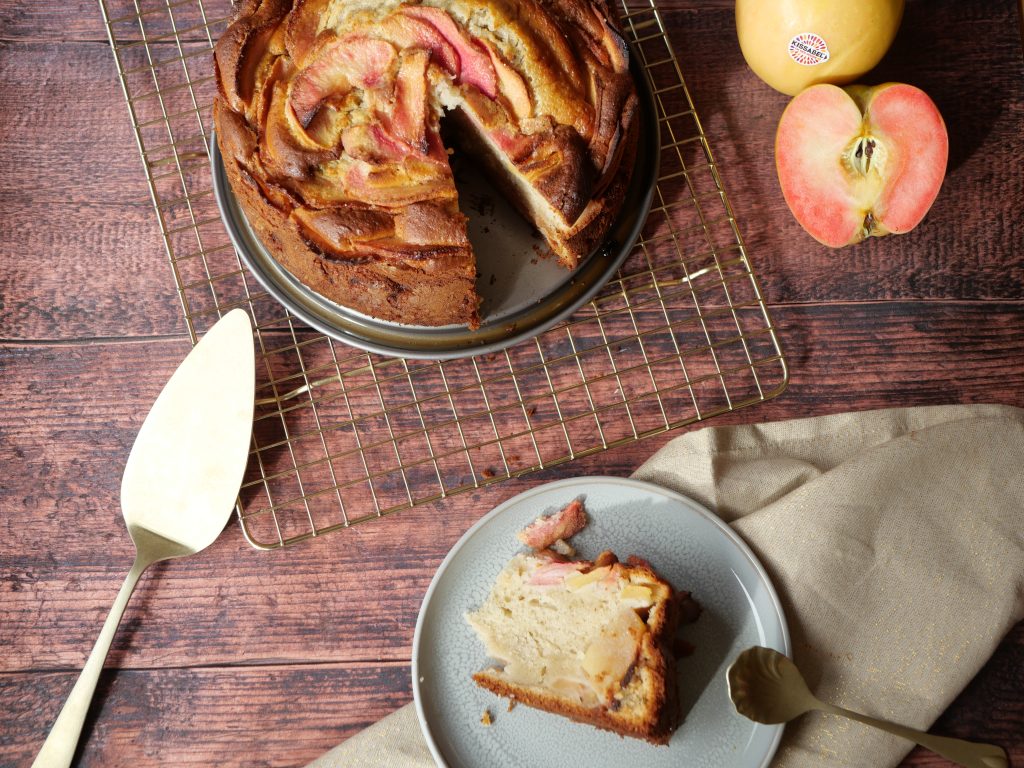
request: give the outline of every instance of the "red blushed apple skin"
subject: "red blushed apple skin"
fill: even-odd
[[[776,163],[783,194],[797,221],[819,242],[835,248],[859,242],[867,236],[906,233],[918,224],[933,204],[944,178],[948,156],[948,137],[942,117],[932,100],[922,90],[906,84],[888,83],[870,88],[855,85],[845,89],[826,84],[812,86],[795,97],[783,112],[776,138]],[[859,137],[876,141],[878,162],[869,177],[858,172],[850,162],[851,149]]]

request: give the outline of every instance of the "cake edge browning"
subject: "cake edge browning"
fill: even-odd
[[[646,699],[650,704],[638,717],[633,713],[599,707],[587,707],[541,689],[513,684],[502,678],[499,670],[487,669],[474,673],[472,678],[478,686],[495,694],[525,705],[624,736],[640,739],[659,746],[667,745],[676,729],[679,719],[679,704],[674,662],[664,651],[650,648],[650,638],[644,638],[642,654],[647,657],[646,664],[634,677],[635,685],[647,687]]]
[[[434,261],[463,262],[463,269],[451,263],[437,277],[399,261],[352,260],[328,257],[307,238],[288,214],[270,202],[256,181],[232,151],[232,136],[249,127],[229,124],[242,118],[218,96],[214,103],[214,124],[228,181],[248,222],[272,257],[303,284],[327,300],[381,320],[418,325],[468,324],[471,329],[479,326],[475,265],[469,248],[458,249],[435,260],[423,258],[424,267]]]
[[[214,104],[214,121],[229,185],[250,225],[274,260],[305,286],[331,302],[381,320],[424,326],[463,325],[478,329],[480,298],[476,292],[476,264],[470,245],[465,239],[464,216],[451,205],[447,212],[462,233],[461,242],[414,240],[396,250],[393,241],[349,255],[311,231],[304,210],[318,205],[285,181],[278,187],[273,164],[253,158],[257,143],[262,146],[267,95],[266,84],[258,93],[245,91],[262,59],[262,49],[279,49],[283,38],[274,30],[293,4],[288,0],[245,0],[236,7],[233,23],[215,46],[214,66],[219,92]],[[639,109],[631,73],[619,72],[607,83],[609,98],[597,101],[603,107],[623,101],[619,115],[600,108],[600,134],[609,133],[604,156],[603,174],[586,187],[587,200],[574,196],[570,176],[583,181],[589,175],[564,146],[560,155],[570,168],[555,172],[550,179],[542,174],[544,196],[565,203],[572,212],[582,211],[573,221],[540,228],[563,266],[573,268],[602,244],[619,215],[630,183],[639,135]],[[601,22],[614,40],[621,41],[618,19],[603,0],[591,0],[605,15]],[[622,41],[622,55],[612,56],[618,67],[628,60],[628,50]],[[263,116],[258,125],[250,124],[252,109]],[[499,188],[508,191],[499,172],[492,174]],[[267,83],[275,83],[276,67],[267,76]],[[416,248],[417,242],[443,243]],[[517,203],[529,222],[534,219]],[[515,204],[516,194],[505,194]]]

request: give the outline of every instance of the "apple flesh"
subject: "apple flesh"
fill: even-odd
[[[777,170],[784,197],[797,221],[820,243],[837,248],[859,242],[867,237],[906,233],[922,220],[937,196],[945,174],[948,155],[948,137],[943,119],[933,101],[921,90],[908,84],[889,83],[873,87],[851,86],[844,89],[828,84],[813,85],[794,98],[784,111],[777,132],[775,150]]]
[[[407,6],[402,9],[401,14],[421,21],[432,27],[450,44],[457,54],[459,67],[456,73],[456,82],[469,84],[476,87],[490,99],[495,99],[497,92],[497,78],[490,57],[482,45],[470,39],[445,11],[431,6]]]
[[[348,35],[344,37],[329,39],[323,46],[312,63],[295,77],[289,100],[297,118],[303,127],[307,127],[326,98],[332,95],[350,90],[354,85],[366,89],[377,86],[390,70],[396,57],[395,49],[387,42],[360,35]]]

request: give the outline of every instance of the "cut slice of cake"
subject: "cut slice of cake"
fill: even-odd
[[[613,732],[666,745],[679,720],[674,659],[667,649],[678,626],[678,593],[647,564],[637,560],[622,564],[608,551],[593,561],[563,559],[549,550],[517,554],[500,573],[485,603],[466,617],[498,665],[474,674],[476,684],[501,696]]]

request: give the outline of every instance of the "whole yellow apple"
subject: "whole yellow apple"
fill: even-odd
[[[890,47],[898,29],[904,9],[904,0],[736,0],[736,23],[741,50],[750,68],[771,87],[791,96],[816,83],[845,84],[857,79],[875,66]]]

